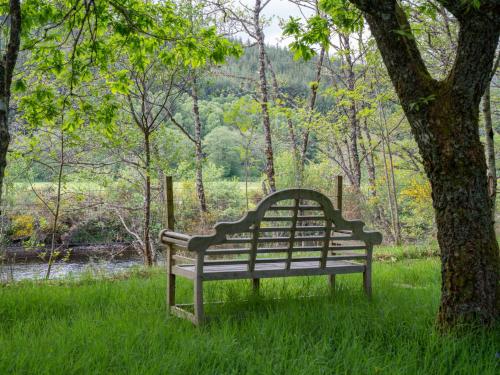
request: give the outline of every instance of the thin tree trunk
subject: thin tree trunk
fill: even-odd
[[[299,175],[300,181],[302,181],[307,155],[309,144],[310,132],[309,127],[312,121],[314,110],[316,104],[317,94],[321,78],[323,63],[325,55],[325,50],[322,46],[316,66],[315,82],[311,86],[310,98],[309,103],[309,116],[307,125],[303,135],[301,152],[299,170]]]
[[[166,217],[166,202],[165,198],[166,184],[166,177],[165,172],[162,167],[158,165],[156,170],[158,175],[158,188],[160,207],[160,212],[162,219]],[[153,143],[152,148],[152,155],[156,160],[160,160],[160,154],[157,143]]]
[[[0,204],[2,203],[3,183],[3,179],[5,174],[5,170],[7,165],[7,155],[10,142],[11,139],[9,130],[8,111],[8,100],[5,96],[2,98],[0,98]]]
[[[384,137],[382,143],[382,151],[384,167],[385,179],[390,211],[391,213],[391,222],[392,236],[395,243],[397,242],[396,227],[396,221],[394,212],[394,208],[393,195],[391,189],[390,179],[387,158],[386,148],[385,144],[386,144]]]
[[[9,144],[11,139],[9,129],[9,108],[11,92],[11,86],[13,74],[17,59],[20,46],[21,30],[21,9],[20,0],[10,0],[9,5],[9,17],[8,21],[10,25],[9,38],[5,54],[1,56],[0,67],[0,205],[2,202],[3,180],[7,163],[7,156]]]
[[[259,65],[260,97],[260,101],[264,133],[265,145],[266,167],[266,174],[271,192],[276,191],[274,161],[269,110],[268,106],[269,102],[268,97],[268,85],[266,75],[266,59],[264,35],[260,21],[261,7],[261,0],[255,0],[254,15],[255,34],[259,51]]]
[[[296,171],[296,182],[299,187],[300,184],[299,172],[300,158],[300,153],[298,148],[298,144],[293,122],[290,113],[286,112],[286,118],[288,131],[292,148]],[[280,97],[278,81],[276,75],[269,57],[266,52],[266,59],[271,75],[272,82],[274,94],[273,101],[278,104],[281,108],[285,108],[285,101]]]
[[[367,141],[367,145],[370,146],[367,150],[366,145],[363,151],[366,162],[367,171],[368,175],[369,187],[370,191],[369,192],[370,196],[374,198],[377,196],[376,179],[376,169],[373,154],[371,150],[372,139],[367,126],[366,120],[363,121],[362,132],[364,132]]]
[[[388,125],[384,106],[380,101],[378,104],[381,121],[380,129],[381,133],[385,175],[388,195],[391,213],[392,228],[394,241],[398,247],[401,243],[401,226],[399,218],[399,211],[397,197],[397,191],[395,182],[393,158],[392,157],[392,151],[390,145],[390,135],[388,131]],[[387,148],[387,154],[386,151],[386,146]]]
[[[386,139],[387,149],[389,161],[390,173],[392,189],[393,212],[393,216],[394,224],[393,222],[395,237],[395,242],[397,246],[400,246],[402,242],[401,235],[401,226],[399,216],[399,211],[397,195],[397,189],[395,179],[393,159],[392,152],[390,144],[390,139],[389,141],[388,137],[386,133]],[[385,128],[386,132],[388,130]]]
[[[383,209],[378,200],[378,195],[376,183],[376,168],[373,153],[371,150],[372,140],[368,128],[366,118],[362,123],[359,136],[360,144],[363,154],[363,158],[366,162],[366,166],[367,170],[369,187],[369,196],[374,208],[375,213],[374,217],[374,221],[377,222],[385,229],[389,228]],[[364,142],[364,138],[366,138],[366,145]]]
[[[144,252],[144,262],[146,266],[153,266],[153,252],[150,235],[151,207],[151,158],[150,135],[147,128],[144,132],[145,164],[144,206],[144,226],[143,230]]]
[[[352,172],[354,179],[354,186],[356,190],[360,191],[361,181],[361,169],[358,150],[358,137],[359,127],[356,101],[352,97],[349,98],[350,104],[347,111],[349,120],[349,127],[350,137],[349,149]],[[346,65],[347,87],[349,92],[354,92],[356,85],[356,80],[354,70],[354,63],[352,59],[350,45],[349,34],[339,34],[340,37],[345,50]]]
[[[200,207],[200,210],[205,213],[208,211],[206,202],[206,198],[204,186],[203,181],[203,163],[202,134],[202,126],[199,109],[198,98],[198,94],[197,81],[196,76],[193,75],[192,82],[192,88],[193,110],[195,126],[195,142],[196,164],[196,189]]]
[[[55,243],[57,227],[60,213],[62,180],[65,163],[64,153],[65,151],[65,143],[64,132],[61,131],[60,146],[60,159],[58,171],[57,188],[56,205],[53,217],[53,221],[51,239],[51,247],[49,255],[47,271],[46,272],[45,278],[47,281],[50,277],[52,266],[54,261],[55,249]]]
[[[250,131],[250,135],[249,136],[248,141],[245,145],[245,189],[246,205],[246,209],[249,210],[249,197],[248,192],[249,168],[249,164],[250,148],[253,137],[254,131],[254,126],[252,126]]]

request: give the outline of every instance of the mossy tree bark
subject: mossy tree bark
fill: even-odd
[[[477,9],[460,0],[437,0],[456,17],[460,25],[456,57],[453,68],[445,79],[438,81],[431,77],[422,59],[404,11],[395,0],[351,0],[363,13],[369,24],[410,125],[424,163],[424,167],[432,186],[433,205],[435,210],[442,264],[442,294],[438,317],[439,326],[445,330],[461,322],[472,322],[491,323],[498,318],[500,289],[499,278],[500,263],[498,246],[490,214],[491,204],[488,192],[485,153],[479,137],[479,124],[478,117],[480,100],[488,83],[500,31],[500,9],[494,1],[483,0]]]
[[[10,0],[9,7],[8,23],[10,26],[8,42],[6,49],[1,57],[0,66],[0,204],[2,199],[3,180],[7,163],[7,153],[10,142],[9,119],[9,106],[11,94],[11,86],[13,74],[17,59],[20,46],[21,26],[21,11],[20,0]]]

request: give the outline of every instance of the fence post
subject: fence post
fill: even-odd
[[[173,188],[173,181],[172,176],[166,176],[165,179],[165,191],[164,189],[165,198],[164,200],[166,205],[165,210],[165,227],[171,230],[175,229],[174,209]]]
[[[343,176],[339,175],[336,178],[336,209],[342,211],[342,203],[343,185]]]
[[[175,307],[175,287],[176,281],[175,276],[172,272],[173,261],[173,257],[175,253],[175,250],[173,246],[169,244],[166,249],[166,259],[167,281],[166,299],[167,311],[169,313],[174,305]],[[174,220],[174,210],[173,187],[173,183],[172,176],[166,176],[165,181],[164,200],[166,205],[165,210],[165,225],[167,229],[174,230],[175,221]]]

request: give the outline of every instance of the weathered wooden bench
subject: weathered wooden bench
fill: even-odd
[[[189,319],[195,324],[201,324],[204,319],[203,292],[203,281],[219,280],[250,279],[253,283],[254,290],[258,291],[260,278],[269,278],[295,276],[329,275],[330,287],[334,288],[335,274],[362,273],[364,289],[367,295],[371,296],[371,269],[373,245],[380,244],[382,240],[381,233],[372,231],[363,231],[364,223],[360,221],[349,221],[342,218],[340,211],[334,208],[329,198],[317,191],[304,189],[290,189],[277,192],[268,196],[259,203],[255,210],[248,212],[240,221],[229,223],[219,223],[215,225],[215,233],[211,235],[190,236],[165,229],[160,234],[160,241],[167,246],[167,271],[168,275],[167,302],[170,313]],[[194,314],[185,308],[193,305],[179,305],[175,303],[175,283],[177,275],[194,280]],[[175,252],[178,247],[183,253]]]

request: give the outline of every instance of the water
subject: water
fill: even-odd
[[[93,262],[56,262],[52,267],[50,279],[59,279],[69,277],[73,277],[77,278],[82,275],[114,275],[129,270],[134,267],[137,267],[143,264],[140,259],[134,259],[130,260],[121,260]],[[44,279],[47,271],[47,264],[43,263],[21,263],[23,264],[5,265],[0,265],[0,282],[11,281],[17,281],[30,279],[35,280],[40,279]]]

